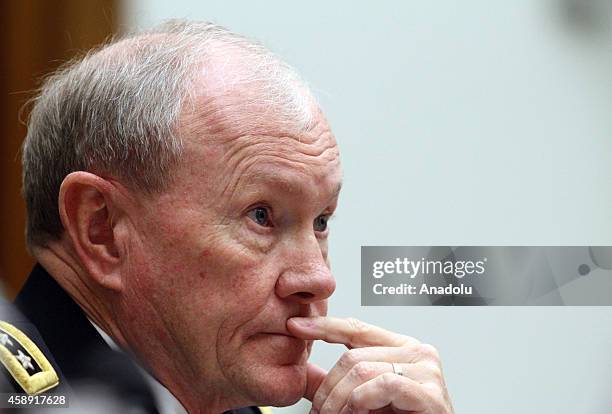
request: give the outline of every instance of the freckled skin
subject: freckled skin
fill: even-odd
[[[125,278],[126,290],[119,310],[121,327],[129,345],[146,363],[151,371],[177,396],[190,412],[215,412],[247,405],[290,405],[302,397],[306,383],[306,362],[312,344],[287,335],[286,322],[291,316],[326,315],[327,299],[335,287],[327,256],[327,232],[314,231],[313,222],[320,214],[331,214],[336,207],[341,173],[336,142],[323,116],[319,113],[314,127],[308,133],[282,126],[269,113],[261,113],[256,130],[237,135],[228,130],[212,137],[202,128],[184,128],[185,156],[178,167],[171,188],[163,194],[144,199],[134,219],[135,236],[130,245],[130,274]],[[272,225],[260,226],[247,213],[257,206],[269,207]]]

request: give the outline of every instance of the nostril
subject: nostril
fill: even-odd
[[[296,295],[303,299],[310,299],[314,297],[314,294],[307,292],[300,292],[296,293]]]

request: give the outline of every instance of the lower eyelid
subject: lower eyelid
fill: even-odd
[[[273,230],[273,226],[264,226],[260,225],[247,216],[246,215],[243,219],[247,221],[246,225],[249,230],[260,234],[265,234],[269,233]]]

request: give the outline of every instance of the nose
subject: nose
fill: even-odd
[[[316,248],[312,247],[308,249],[303,249],[293,247],[285,259],[286,266],[279,276],[275,287],[276,293],[280,298],[303,304],[308,304],[324,300],[331,296],[335,289],[336,283],[316,241]]]

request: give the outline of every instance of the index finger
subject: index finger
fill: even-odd
[[[375,346],[401,346],[410,344],[412,345],[420,343],[415,339],[404,335],[398,334],[376,326],[368,324],[357,319],[352,318],[318,317],[296,317],[288,319],[287,328],[291,334],[301,339],[314,340],[318,339],[330,343],[343,344],[349,348],[355,348]]]

